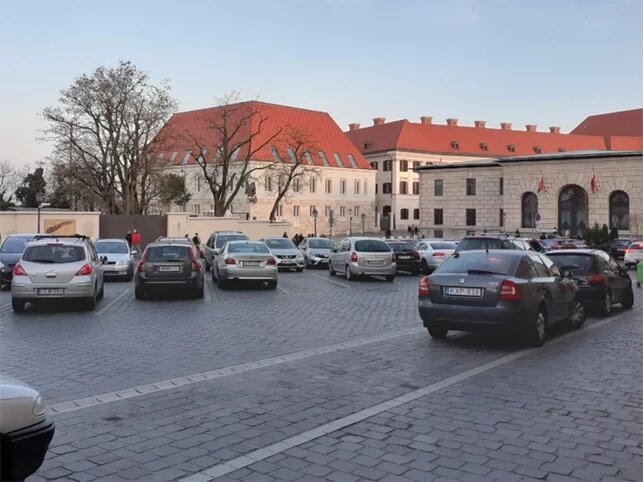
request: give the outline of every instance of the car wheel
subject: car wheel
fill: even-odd
[[[332,264],[329,260],[328,267],[329,274],[330,276],[334,276],[336,275],[336,271],[333,269]]]
[[[299,267],[295,270],[298,272],[302,272],[304,271],[304,267]]]
[[[268,281],[267,284],[268,288],[272,290],[275,290],[277,287],[277,280],[272,280],[274,281]]]
[[[204,286],[201,286],[201,288],[197,290],[194,294],[194,297],[197,299],[203,299],[204,297]]]
[[[131,282],[133,278],[134,274],[133,269],[130,269],[130,270],[127,276],[126,275],[126,280],[127,282]]]
[[[608,316],[611,314],[612,310],[612,299],[610,291],[606,291],[602,306],[601,307],[601,312],[604,316]]]
[[[218,289],[223,290],[226,288],[226,282],[222,277],[218,277],[216,281],[217,287]]]
[[[426,274],[429,274],[429,268],[427,263],[426,260],[423,259],[421,263],[422,267],[422,271]]]
[[[100,300],[104,298],[104,283],[101,287],[101,289],[98,294],[96,298]]]
[[[623,308],[626,309],[630,309],[633,307],[634,301],[634,297],[632,288],[630,287],[628,291],[627,291],[623,294],[623,298],[621,302]]]
[[[582,302],[578,298],[574,302],[573,310],[568,320],[569,324],[572,328],[580,328],[584,323],[586,319],[586,312],[585,307]]]
[[[348,265],[346,265],[345,270],[345,277],[347,281],[354,281],[355,278],[352,272],[352,271]]]
[[[137,287],[135,289],[135,299],[140,300],[141,300],[145,299],[146,295],[145,291]]]
[[[547,327],[547,320],[546,311],[542,305],[538,310],[537,313],[528,325],[525,334],[525,340],[530,347],[539,347],[544,344]]]
[[[447,337],[448,329],[444,328],[443,326],[437,325],[428,325],[427,329],[431,337],[435,339],[444,339]]]
[[[395,276],[393,275],[386,275],[385,279],[389,282],[393,282],[395,278]]]
[[[17,313],[21,313],[25,311],[25,309],[26,301],[12,298],[11,302],[13,311]]]
[[[96,293],[91,297],[87,298],[86,302],[87,310],[92,311],[96,310],[97,300],[97,295]]]
[[[412,277],[413,276],[417,276],[421,273],[419,272],[421,271],[417,270],[415,271],[414,271],[410,273]]]
[[[210,271],[211,267],[211,266],[207,261],[206,259],[204,263],[205,265],[205,269],[206,271]]]

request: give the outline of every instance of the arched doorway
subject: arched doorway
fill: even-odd
[[[391,229],[392,222],[391,221],[391,206],[389,205],[385,205],[382,209],[382,216],[380,222],[380,228],[385,230],[387,229]]]
[[[559,229],[561,233],[569,232],[570,235],[580,235],[585,237],[588,226],[588,197],[586,191],[581,187],[577,185],[566,185],[560,190],[558,203],[559,211]]]
[[[532,192],[525,192],[522,197],[522,220],[521,227],[534,229],[536,226],[536,216],[538,212],[538,198],[536,194]]]
[[[609,201],[609,222],[610,228],[615,228],[619,230],[629,230],[629,197],[627,193],[619,190],[620,191],[614,191],[610,194]]]

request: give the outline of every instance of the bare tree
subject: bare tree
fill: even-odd
[[[279,205],[284,198],[297,193],[308,187],[311,178],[319,178],[320,172],[315,166],[310,152],[316,147],[312,137],[308,132],[294,127],[288,127],[284,139],[281,143],[282,149],[274,147],[273,151],[276,161],[271,165],[270,170],[267,174],[277,178],[277,194],[270,213],[269,220],[274,221]]]
[[[69,88],[61,90],[57,106],[44,108],[43,116],[49,125],[45,132],[50,140],[54,141],[58,162],[67,163],[70,174],[102,201],[102,211],[113,214],[139,214],[145,212],[156,193],[151,188],[162,168],[156,156],[152,155],[155,136],[175,109],[177,105],[166,82],[156,85],[151,84],[147,75],[130,62],[121,61],[118,66],[112,68],[100,67],[89,75],[85,74],[75,79]]]
[[[21,172],[11,163],[7,161],[0,161],[0,211],[6,210],[13,205],[12,199],[17,188],[25,174]]]

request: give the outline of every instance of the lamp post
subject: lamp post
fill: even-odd
[[[313,207],[312,215],[314,220],[314,236],[317,237],[317,218],[319,213],[318,212],[316,208],[317,207]]]
[[[361,217],[362,225],[362,236],[366,235],[365,234],[365,226],[366,214],[364,213],[362,213],[360,217]]]
[[[48,207],[52,204],[50,203],[42,202],[38,205],[37,212],[37,225],[38,223],[37,229],[37,233],[40,234],[41,228],[40,229],[41,223],[41,209],[47,207]]]
[[[352,208],[349,208],[349,237],[352,237]]]

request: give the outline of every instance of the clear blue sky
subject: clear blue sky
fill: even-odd
[[[226,1],[162,0],[156,1],[0,0],[0,158],[21,164],[43,160],[50,147],[36,140],[43,125],[38,116],[44,106],[55,104],[59,90],[69,85],[74,77],[102,65],[114,65],[120,59],[133,61],[156,81],[170,79],[182,111],[213,105],[215,97],[239,89],[244,97],[328,111],[345,130],[349,121],[370,125],[373,117],[418,119],[422,115],[431,115],[442,124],[447,117],[458,117],[462,125],[484,118],[491,127],[507,120],[522,129],[526,123],[537,123],[540,130],[558,124],[567,132],[589,114],[643,106],[643,0],[370,1]]]

